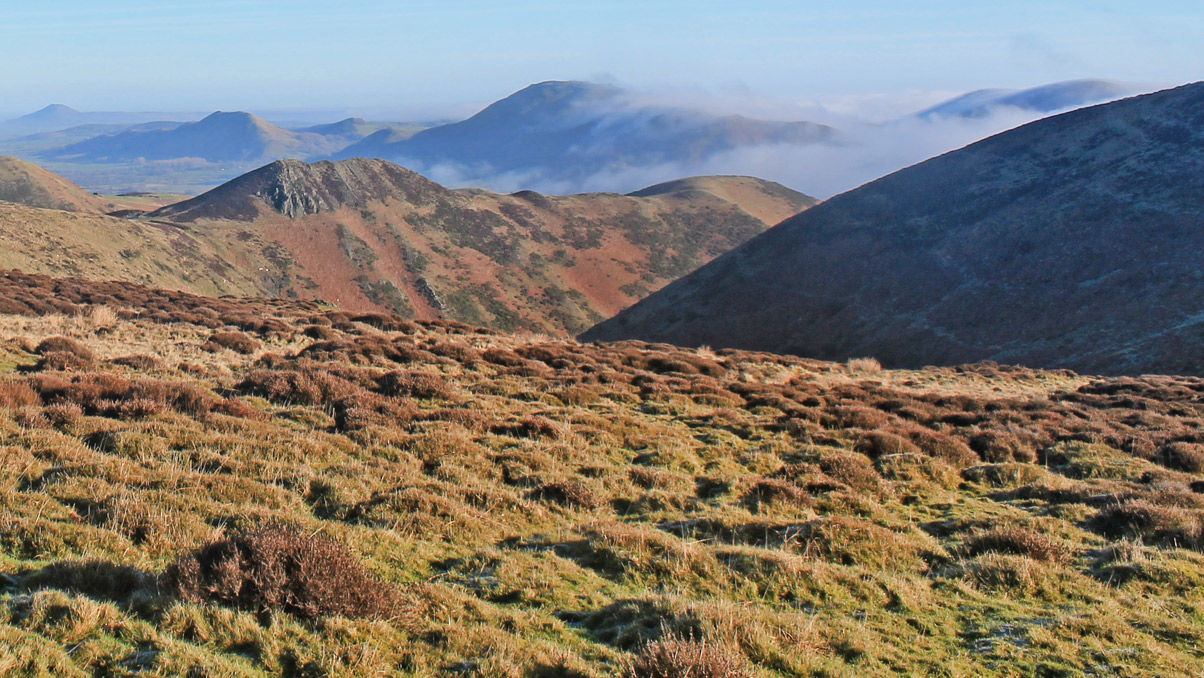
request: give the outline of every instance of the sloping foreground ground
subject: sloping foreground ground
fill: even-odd
[[[1155,377],[1098,379],[990,365],[897,372],[739,351],[705,352],[638,343],[591,345],[375,315],[354,316],[309,304],[211,299],[120,284],[93,284],[10,273],[0,276],[0,660],[0,675],[35,675],[612,675],[649,640],[667,634],[745,668],[723,675],[1199,675],[1204,672],[1203,380]],[[360,586],[396,587],[400,608],[386,619],[297,614],[266,605],[226,606],[195,595],[182,599],[161,575],[181,552],[271,521],[338,540],[369,568]],[[321,583],[337,594],[348,581],[334,575]]]

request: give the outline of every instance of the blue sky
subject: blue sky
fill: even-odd
[[[1204,11],[1199,0],[1149,0],[1145,2],[1030,0],[979,3],[969,0],[808,2],[726,1],[471,2],[460,0],[401,2],[260,1],[50,1],[8,3],[0,17],[0,112],[20,114],[55,101],[86,110],[340,109],[459,114],[536,81],[552,79],[606,80],[652,90],[671,89],[805,101],[846,96],[1024,86],[1085,76],[1174,85],[1204,77]]]

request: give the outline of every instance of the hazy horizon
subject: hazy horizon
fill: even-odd
[[[334,9],[320,2],[166,2],[150,7],[128,0],[96,4],[70,0],[8,10],[0,26],[7,72],[0,89],[0,115],[8,119],[58,102],[83,111],[186,111],[247,110],[270,115],[324,112],[408,120],[462,117],[531,83],[549,80],[612,82],[640,91],[671,93],[684,99],[723,101],[731,110],[820,106],[836,111],[843,104],[914,110],[959,93],[982,88],[1021,88],[1062,80],[1099,78],[1167,86],[1202,78],[1204,17],[1192,3],[1168,0],[1132,7],[1113,2],[1012,2],[1006,7],[970,7],[947,0],[920,2],[901,9],[883,0],[863,0],[834,8],[812,3],[729,3],[668,1],[651,5],[624,0],[597,6],[527,1],[507,4],[473,2],[359,3]]]

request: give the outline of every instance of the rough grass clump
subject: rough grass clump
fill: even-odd
[[[1204,444],[1181,442],[1176,442],[1168,445],[1162,450],[1162,457],[1166,466],[1173,469],[1194,473],[1204,472]]]
[[[737,649],[714,643],[674,634],[667,634],[659,639],[646,643],[640,650],[636,657],[624,666],[623,673],[624,678],[744,678],[752,676],[746,659]]]
[[[41,399],[35,391],[25,382],[10,382],[0,383],[0,407],[16,408],[36,406],[41,404]]]
[[[968,539],[962,548],[962,552],[969,556],[975,556],[987,553],[1000,553],[1026,556],[1035,560],[1058,562],[1068,560],[1072,552],[1060,541],[1034,530],[1011,525],[975,535]]]
[[[166,571],[164,578],[166,589],[189,603],[211,602],[251,610],[281,610],[303,618],[333,615],[357,618],[391,618],[401,613],[400,591],[366,570],[345,546],[325,535],[304,533],[294,527],[277,524],[267,524],[210,544],[180,557]]]
[[[1109,506],[1099,511],[1094,520],[1094,527],[1110,538],[1138,538],[1145,542],[1199,549],[1202,545],[1200,517],[1193,511],[1175,506],[1160,505],[1144,499],[1135,499]]]
[[[87,362],[94,361],[94,354],[89,348],[77,340],[60,336],[54,336],[43,340],[34,348],[34,353],[43,356],[59,353],[69,354]]]
[[[811,495],[805,490],[790,482],[772,478],[765,478],[755,483],[744,496],[744,503],[749,510],[755,513],[761,512],[763,506],[778,504],[797,506],[807,506],[813,503]]]
[[[234,332],[219,332],[212,334],[203,346],[204,349],[213,352],[223,349],[228,349],[240,354],[248,355],[252,354],[260,348],[260,343],[243,332],[232,331]]]
[[[453,392],[446,379],[440,375],[422,372],[394,370],[383,375],[377,380],[378,388],[382,394],[390,396],[400,396],[427,399],[449,399]]]
[[[574,481],[546,483],[534,489],[530,494],[531,498],[535,500],[554,503],[569,507],[588,508],[597,508],[604,503],[602,498],[585,484]]]

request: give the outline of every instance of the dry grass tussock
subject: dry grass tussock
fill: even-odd
[[[752,676],[833,675],[1198,675],[1204,672],[1204,634],[1196,614],[1204,604],[1204,379],[1186,378],[1097,379],[994,365],[902,371],[729,350],[694,350],[637,342],[597,345],[283,302],[207,298],[131,286],[0,273],[0,646],[0,672],[18,675],[527,675]]]

